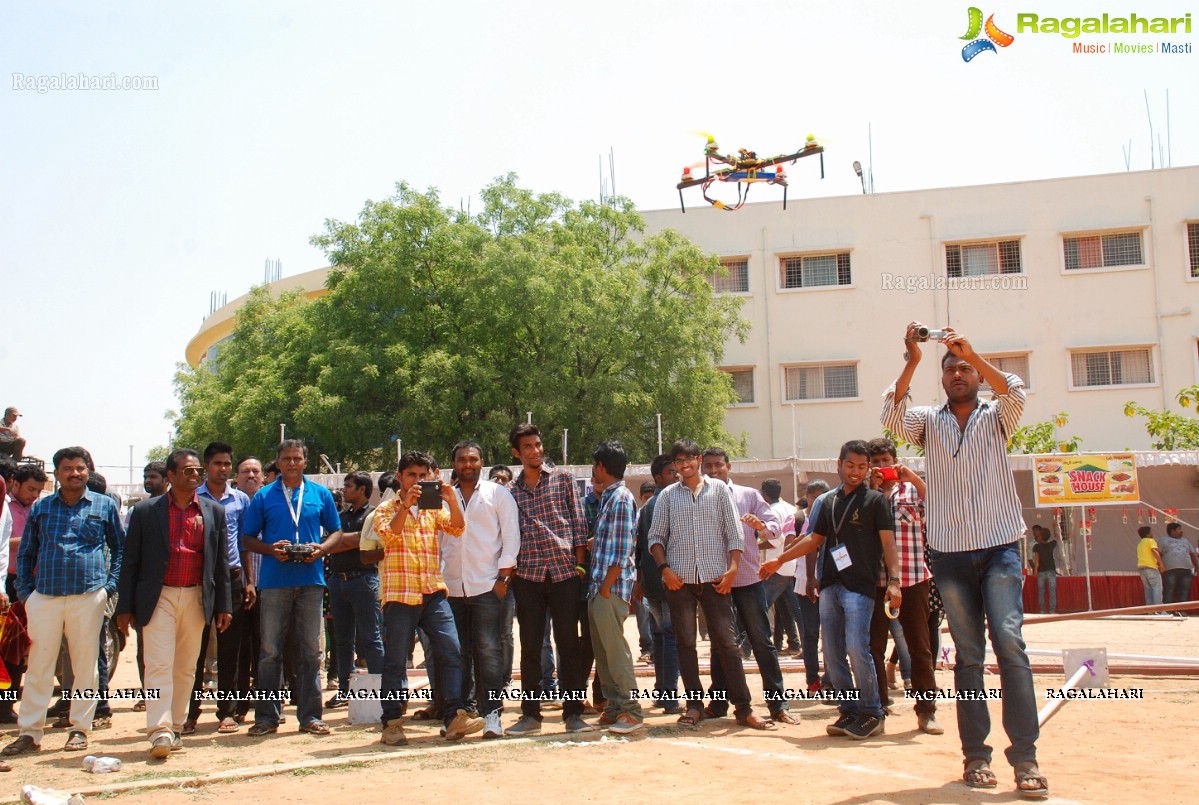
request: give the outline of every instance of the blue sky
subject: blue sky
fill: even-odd
[[[962,62],[968,2],[704,2],[619,0],[587,6],[542,2],[411,3],[7,3],[0,11],[0,188],[0,273],[9,333],[0,345],[3,401],[21,407],[32,452],[45,457],[64,444],[88,445],[111,480],[127,481],[130,444],[139,468],[147,449],[167,440],[174,368],[208,311],[211,290],[237,297],[262,279],[265,258],[280,258],[286,276],[327,264],[308,241],[328,219],[353,219],[365,200],[388,196],[397,181],[439,189],[446,204],[466,203],[492,178],[514,170],[528,187],[581,199],[599,196],[599,158],[615,149],[617,190],[645,210],[674,206],[679,171],[699,158],[703,131],[711,131],[725,148],[775,153],[798,149],[809,132],[826,141],[826,179],[808,159],[790,168],[792,199],[861,192],[850,163],[868,160],[867,127],[872,127],[875,186],[881,192],[1121,171],[1130,139],[1133,170],[1151,167],[1145,91],[1164,146],[1168,89],[1173,165],[1199,162],[1199,54],[1072,54],[1071,42],[1199,42],[1199,19],[1192,35],[1096,36],[1016,33],[1016,14],[1183,16],[1193,5],[1173,0],[1126,2],[1003,2],[979,7],[1016,39],[1012,46]],[[21,76],[65,75],[156,76],[157,91],[48,91],[13,88]],[[772,188],[756,188],[754,200],[770,200]]]

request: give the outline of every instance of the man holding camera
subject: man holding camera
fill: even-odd
[[[331,552],[341,538],[341,521],[331,491],[303,477],[308,453],[302,440],[288,439],[280,443],[275,462],[281,471],[278,479],[253,497],[243,520],[242,548],[263,555],[258,579],[261,652],[256,692],[281,692],[283,648],[294,629],[296,652],[296,684],[295,697],[300,730],[316,735],[329,735],[330,729],[323,721],[318,681],[321,657],[320,639],[325,581],[321,557]],[[247,734],[258,737],[278,731],[282,700],[265,700],[256,703],[255,722]],[[329,535],[322,541],[322,527]]]
[[[1015,772],[1017,791],[1023,798],[1047,798],[1048,784],[1037,765],[1035,745],[1039,731],[1033,679],[1021,632],[1023,573],[1017,542],[1024,529],[1021,507],[1007,459],[1007,442],[1019,422],[1026,397],[1020,377],[1001,372],[977,353],[967,339],[950,328],[932,333],[915,321],[904,332],[905,365],[895,384],[886,390],[880,421],[894,433],[925,450],[929,491],[926,528],[931,568],[942,598],[956,650],[955,687],[959,694],[975,694],[977,698],[961,698],[956,707],[965,765],[963,780],[970,787],[993,788],[998,784],[990,765],[992,750],[986,743],[991,723],[984,685],[985,626],[989,624],[1002,684],[1003,723],[1011,744],[1005,753]],[[921,358],[920,341],[941,340],[948,351],[941,362],[941,382],[948,400],[940,406],[910,406],[910,383]],[[977,397],[981,380],[989,384],[996,398],[984,402]]]
[[[382,598],[385,635],[382,683],[382,743],[393,746],[408,744],[401,722],[407,706],[407,662],[418,626],[427,635],[433,655],[429,667],[436,666],[437,684],[442,687],[446,703],[444,714],[445,739],[453,741],[483,729],[485,720],[466,711],[462,698],[463,657],[441,567],[438,531],[456,539],[464,533],[466,522],[455,488],[433,477],[434,460],[427,454],[412,450],[401,457],[398,468],[399,495],[377,507],[374,525],[385,552],[382,568]]]

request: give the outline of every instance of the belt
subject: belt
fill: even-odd
[[[363,570],[358,570],[343,572],[332,572],[331,575],[343,581],[347,581],[368,574],[373,574],[377,572],[375,569],[361,569]]]

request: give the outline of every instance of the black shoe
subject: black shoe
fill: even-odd
[[[848,734],[847,727],[856,721],[856,717],[848,713],[842,713],[836,721],[830,724],[826,725],[826,731],[829,736],[843,736]]]
[[[845,734],[849,737],[856,740],[863,740],[872,736],[884,733],[885,717],[871,716],[861,716],[846,727]]]
[[[349,702],[348,698],[343,696],[339,691],[333,695],[324,705],[326,708],[333,709],[345,707],[348,707]]]
[[[16,724],[18,720],[16,713],[10,710],[6,711],[0,712],[0,724]]]

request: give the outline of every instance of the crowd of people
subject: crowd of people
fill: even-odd
[[[123,523],[117,503],[87,483],[95,468],[83,447],[61,448],[52,459],[57,491],[39,499],[46,473],[23,464],[12,478],[8,507],[15,519],[7,600],[21,605],[32,645],[9,669],[21,686],[16,739],[2,750],[9,757],[41,749],[63,637],[72,673],[65,750],[86,750],[98,717],[108,672],[101,648],[110,615],[124,633],[136,632],[149,754],[163,760],[195,729],[203,701],[215,699],[219,733],[277,733],[290,699],[301,732],[329,735],[323,714],[356,698],[355,670],[378,674],[382,743],[405,745],[405,719],[438,719],[445,739],[535,735],[549,709],[560,709],[567,733],[639,731],[649,707],[658,707],[689,729],[729,715],[746,728],[768,730],[798,723],[789,710],[795,698],[821,697],[839,708],[827,735],[862,740],[883,733],[891,708],[885,658],[889,634],[896,636],[919,731],[941,735],[934,662],[943,614],[956,646],[954,697],[967,786],[995,788],[984,666],[986,622],[1000,667],[1004,728],[1019,795],[1035,799],[1049,795],[1035,755],[1038,726],[1032,676],[1021,633],[1021,509],[1006,461],[1006,443],[1024,407],[1023,381],[999,371],[950,329],[941,368],[946,405],[912,407],[908,387],[922,356],[914,322],[905,333],[905,366],[885,396],[881,424],[926,453],[925,478],[903,465],[888,438],[850,439],[840,449],[837,487],[810,483],[798,508],[781,499],[781,484],[772,478],[757,489],[734,483],[728,453],[681,438],[651,464],[652,483],[634,493],[624,482],[629,456],[616,439],[595,446],[590,486],[583,495],[571,473],[546,461],[538,427],[523,423],[509,434],[516,474],[498,465],[485,472],[482,448],[468,439],[452,446],[448,482],[431,454],[407,451],[393,473],[345,475],[340,508],[332,491],[304,476],[308,452],[303,440],[285,440],[268,466],[219,440],[198,451],[183,447],[144,469],[147,494]],[[804,663],[804,685],[786,687],[771,610],[794,621]],[[654,687],[639,689],[625,618],[643,609]],[[321,634],[328,624],[336,691],[321,702]],[[414,691],[407,678],[417,640],[422,644],[430,689]],[[743,658],[755,658],[767,711],[755,712]],[[216,628],[216,693],[204,687],[208,639]],[[712,650],[706,687],[697,647],[705,632]],[[514,630],[520,635],[519,687],[513,686]],[[995,392],[992,400],[978,398],[982,381]],[[503,729],[506,704],[520,711]]]

